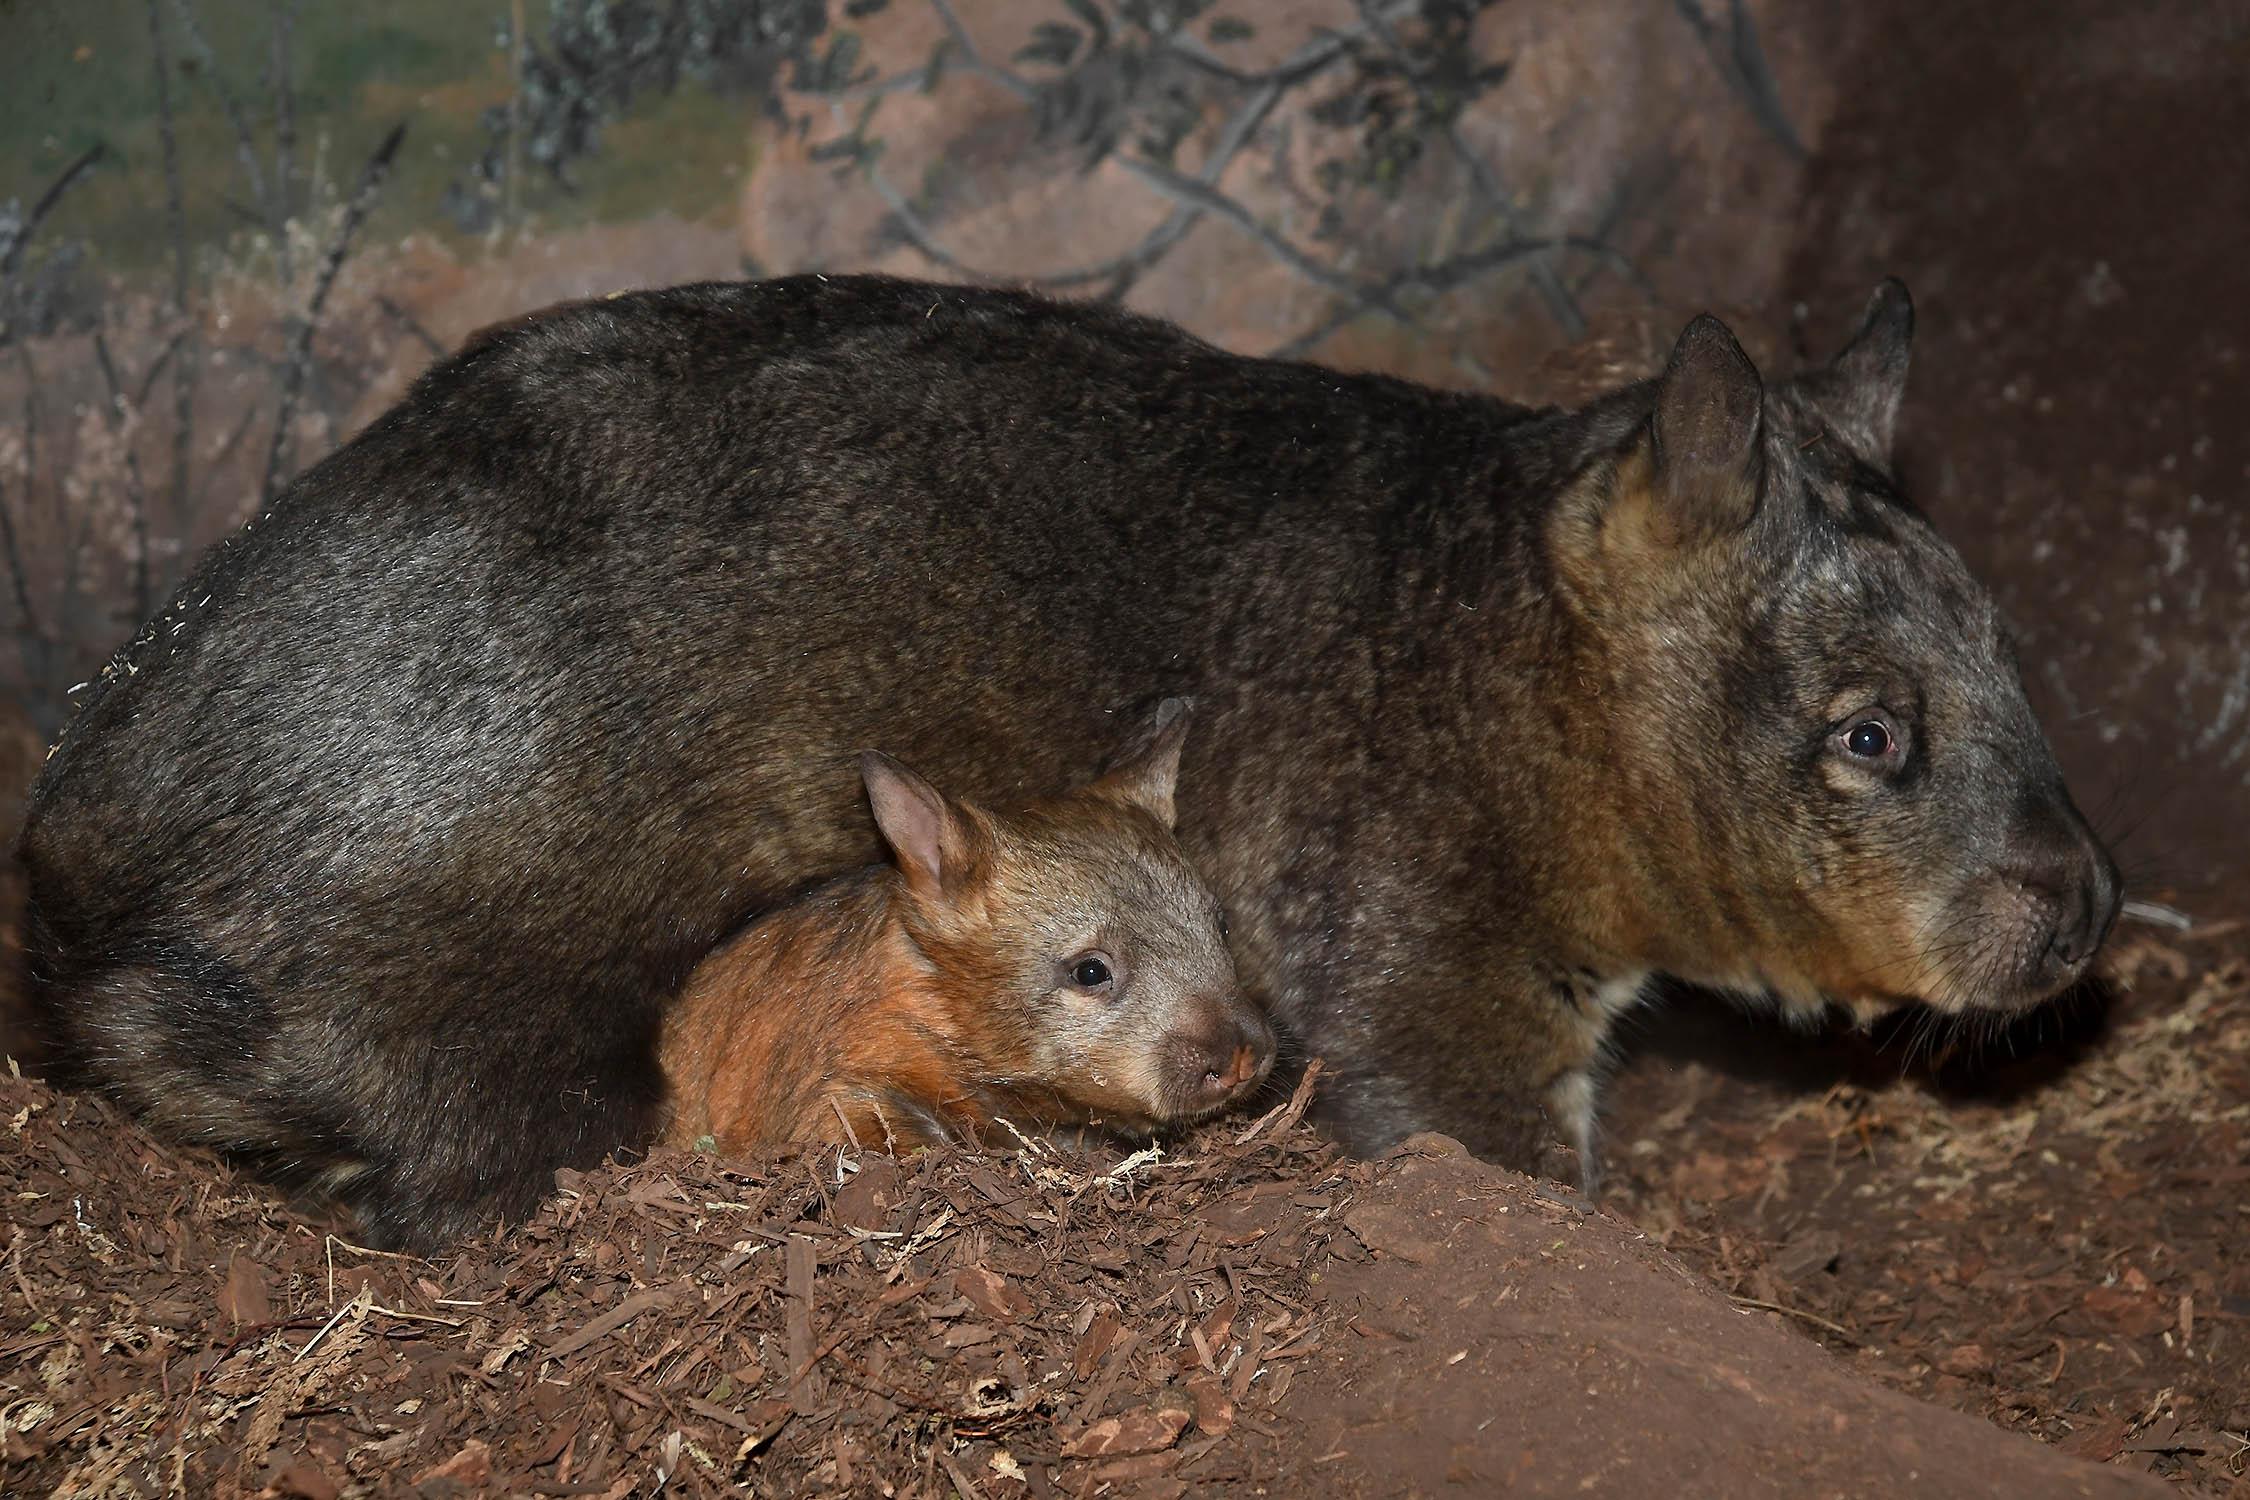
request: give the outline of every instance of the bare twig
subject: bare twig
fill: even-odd
[[[296,211],[296,136],[292,52],[293,27],[303,0],[273,0],[270,30],[271,75],[269,81],[274,111],[275,201],[272,210],[275,223],[278,274],[285,287],[293,282],[293,252],[287,228]]]
[[[11,508],[7,505],[5,487],[0,485],[0,551],[4,551],[11,585],[26,636],[32,639],[42,639],[41,631],[28,590],[27,571]]]
[[[1213,56],[1182,29],[1167,33],[1159,40],[1167,52],[1204,72],[1240,86],[1258,87],[1276,83],[1286,89],[1300,84],[1349,53],[1359,40],[1368,34],[1365,20],[1358,26],[1327,31],[1272,68],[1262,72],[1246,72],[1233,68]],[[1374,7],[1372,14],[1387,22],[1402,20],[1422,12],[1424,0],[1392,0]]]
[[[0,250],[0,347],[4,347],[13,336],[13,314],[16,286],[23,261],[31,241],[44,221],[83,175],[107,155],[107,147],[97,142],[68,163],[34,202],[12,238]]]
[[[56,598],[56,615],[51,624],[50,646],[59,645],[61,632],[75,611],[80,562],[78,548],[73,544],[70,507],[65,486],[52,486],[54,534],[63,540],[64,548]],[[29,345],[19,341],[14,348],[24,382],[23,412],[21,426],[24,445],[24,470],[27,486],[39,472],[39,452],[43,433],[39,395],[41,385]]]
[[[383,138],[367,162],[322,263],[304,318],[295,329],[260,493],[263,502],[270,502],[277,488],[291,426],[311,362],[313,338],[326,301],[356,235],[380,191],[407,130],[402,120]]]
[[[1304,278],[1324,288],[1358,300],[1362,305],[1374,307],[1402,323],[1412,324],[1413,316],[1396,303],[1390,288],[1382,283],[1361,283],[1348,274],[1320,262],[1259,222],[1243,205],[1212,188],[1151,161],[1135,158],[1121,158],[1122,164],[1166,195],[1212,212],[1236,226]]]
[[[1112,282],[1108,295],[1115,298],[1174,247],[1206,213],[1204,207],[1180,204],[1132,249],[1099,262],[1025,278],[1013,278],[974,268],[953,254],[872,161],[866,170],[869,182],[891,210],[900,229],[920,254],[973,280],[998,281],[1017,279],[1032,287],[1061,290],[1103,282]],[[1269,84],[1237,111],[1222,132],[1196,180],[1213,187],[1282,98],[1282,86]]]
[[[1490,162],[1468,146],[1453,121],[1445,120],[1441,131],[1454,156],[1461,162],[1488,208],[1511,239],[1521,240],[1513,201]],[[1391,25],[1370,0],[1357,0],[1357,7],[1367,27],[1392,56],[1424,112],[1434,119],[1441,117],[1438,103]],[[1562,281],[1550,256],[1534,259],[1529,272],[1534,285],[1570,340],[1583,338],[1587,327],[1583,311]]]
[[[11,238],[0,249],[0,349],[14,340],[14,308],[21,269],[33,238],[48,217],[80,179],[107,155],[107,147],[97,142],[66,164],[30,207]],[[39,646],[41,658],[32,675],[43,679],[51,665],[53,641],[42,626],[28,590],[29,571],[14,513],[0,493],[0,551],[4,551],[10,584],[20,616],[27,654],[33,642]],[[27,349],[19,348],[19,358],[25,370],[24,433],[26,494],[37,471],[39,426],[37,408],[38,384]],[[74,578],[75,558],[64,559],[66,592]]]
[[[16,337],[16,281],[33,237],[71,188],[108,153],[108,147],[97,143],[78,154],[40,194],[0,252],[0,350]],[[14,513],[0,494],[0,550],[7,554],[7,571],[27,641],[48,642],[31,601],[29,574]],[[22,439],[25,443],[25,496],[38,467],[38,381],[29,367],[29,352],[19,356],[25,364],[25,419],[22,423]]]
[[[256,206],[254,210],[228,204],[279,238],[285,227],[285,218],[275,217],[275,196],[269,192],[257,149],[255,135],[239,95],[231,88],[206,37],[189,0],[171,0],[199,74],[219,102],[235,138],[237,159],[242,167]]]
[[[1155,48],[1237,86],[1256,90],[1232,115],[1199,171],[1192,176],[1147,158],[1120,156],[1122,165],[1172,202],[1172,212],[1130,250],[1096,263],[1028,276],[1005,276],[971,265],[950,249],[870,157],[863,171],[907,241],[931,261],[974,280],[1007,279],[1053,291],[1107,281],[1106,297],[1119,298],[1207,215],[1223,218],[1311,283],[1337,295],[1338,304],[1319,326],[1275,351],[1283,356],[1301,352],[1371,308],[1405,324],[1414,318],[1398,298],[1408,292],[1443,292],[1508,266],[1527,265],[1535,287],[1569,336],[1583,333],[1584,314],[1554,263],[1564,252],[1592,256],[1645,287],[1645,279],[1621,253],[1587,236],[1528,237],[1517,232],[1513,202],[1490,164],[1473,152],[1449,122],[1443,132],[1509,239],[1502,244],[1384,278],[1361,279],[1314,256],[1265,224],[1218,184],[1288,91],[1345,59],[1364,38],[1373,37],[1389,50],[1433,120],[1443,117],[1392,24],[1416,12],[1415,0],[1359,0],[1359,24],[1323,35],[1269,71],[1255,74],[1228,67],[1182,32],[1151,32]],[[948,63],[1001,84],[1026,102],[1039,99],[1041,88],[985,56],[949,0],[929,0],[950,37]],[[840,124],[847,97],[863,97],[865,89],[845,91],[830,102]],[[935,62],[904,77],[926,84]],[[881,80],[870,87],[880,94],[900,80]]]
[[[189,317],[190,253],[170,88],[172,63],[157,0],[147,0],[146,8],[151,38],[166,191],[167,224],[173,247],[173,310],[187,331],[187,341],[174,377],[174,418],[171,449],[171,507],[174,526],[184,517],[189,489],[193,434],[193,411],[199,349]],[[137,536],[140,544],[135,573],[138,619],[146,619],[153,596],[147,543],[146,494],[136,500]],[[189,16],[184,0],[178,0],[183,16]]]
[[[135,409],[145,406],[155,384],[187,339],[189,330],[182,328],[174,333],[143,372],[132,398]]]
[[[1593,257],[1653,295],[1645,276],[1631,260],[1599,237],[1566,235],[1542,239],[1519,241],[1470,252],[1430,266],[1406,268],[1374,284],[1371,288],[1393,296],[1409,292],[1439,295],[1462,288],[1483,276],[1534,257],[1551,257],[1565,251]],[[1304,355],[1376,304],[1353,296],[1342,301],[1315,325],[1270,351],[1267,357],[1288,359]]]
[[[508,154],[504,188],[505,192],[503,222],[510,233],[515,232],[520,220],[520,180],[522,173],[522,104],[527,42],[523,0],[511,0],[509,33],[511,90],[508,106]]]
[[[107,153],[107,147],[97,142],[68,163],[34,202],[19,230],[0,253],[0,276],[13,277],[18,271],[25,251],[44,220],[84,173],[100,162]]]
[[[954,64],[1000,85],[1027,102],[1037,100],[1037,87],[1009,69],[986,58],[958,16],[949,0],[929,0],[931,7],[938,15],[960,55],[960,61]]]
[[[391,318],[428,350],[434,357],[443,358],[448,352],[446,346],[409,311],[384,294],[378,294],[374,300],[379,309]]]
[[[1763,1311],[1793,1317],[1814,1325],[1834,1334],[1857,1346],[1862,1342],[1845,1328],[1831,1321],[1800,1309],[1744,1296],[1731,1296],[1730,1301],[1739,1308]]]
[[[1802,160],[1808,153],[1781,100],[1777,81],[1766,58],[1753,21],[1743,0],[1726,0],[1729,18],[1724,38],[1719,27],[1704,11],[1701,0],[1675,0],[1675,8],[1687,21],[1726,82],[1741,95],[1750,114],[1792,156]]]
[[[148,497],[129,422],[133,414],[104,333],[97,329],[92,342],[108,394],[108,425],[123,451],[134,540],[134,593],[137,622],[148,617],[153,605],[149,538]]]
[[[1108,282],[1104,297],[1117,300],[1211,211],[1211,204],[1174,200],[1174,210],[1130,250],[1088,265],[1026,277],[1001,275],[969,265],[949,249],[872,161],[865,168],[869,182],[893,212],[895,224],[917,251],[932,261],[973,280],[1008,280],[1049,291]],[[1253,92],[1228,120],[1193,182],[1212,190],[1289,90],[1313,78],[1346,56],[1365,32],[1364,24],[1310,41],[1269,71],[1251,74],[1224,66],[1197,47],[1184,46],[1179,31],[1155,37],[1158,48]],[[998,83],[1029,103],[1038,100],[1039,88],[1016,73],[987,59],[948,0],[929,0],[947,31],[955,57],[946,64]],[[935,64],[839,94],[830,104],[838,119],[849,102],[930,83]],[[1420,0],[1393,0],[1374,9],[1378,17],[1412,14]]]

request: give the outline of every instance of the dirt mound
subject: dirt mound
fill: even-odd
[[[1035,1147],[997,1155],[933,1152],[909,1162],[828,1150],[733,1163],[674,1153],[560,1179],[561,1191],[529,1226],[434,1263],[361,1251],[201,1158],[163,1148],[101,1103],[0,1077],[12,1146],[0,1170],[12,1217],[0,1298],[0,1488],[10,1494],[603,1495],[758,1493],[992,1496],[1115,1493],[1401,1494],[1504,1481],[1518,1493],[1640,1493],[1660,1476],[1682,1494],[1897,1494],[1913,1473],[1948,1494],[2126,1494],[2135,1483],[1870,1384],[1767,1318],[1749,1318],[1628,1227],[1428,1136],[1383,1163],[1349,1163],[1299,1122],[1306,1093],[1256,1122],[1227,1121],[1165,1153]]]
[[[1870,1384],[1755,1309],[1716,1293],[1641,1235],[1516,1175],[1476,1163],[1442,1137],[1420,1137],[1364,1184],[1343,1221],[1376,1259],[1326,1277],[1330,1308],[1367,1347],[1309,1367],[1294,1415],[1322,1454],[1375,1495],[1453,1487],[1516,1496],[1605,1494],[1695,1497],[1970,1496],[2121,1496],[2159,1493],[2153,1484],[2024,1443],[1997,1443],[1991,1427]]]
[[[2167,941],[2139,935],[2119,942],[2111,962],[2122,991],[2106,1009],[2089,1005],[2075,1018],[2041,1014],[1998,1040],[1951,1032],[1924,1016],[1865,1037],[1841,1032],[1779,1054],[1759,1021],[1693,1002],[1646,1020],[1650,1035],[1610,1092],[1614,1202],[1690,1265],[1748,1303],[1783,1308],[1798,1326],[1887,1383],[2100,1460],[2154,1471],[2198,1494],[2237,1495],[2250,1469],[2250,1264],[2241,1256],[2250,1152],[2250,929],[2222,922]]]

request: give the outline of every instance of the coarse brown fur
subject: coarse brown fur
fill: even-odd
[[[902,1150],[948,1140],[977,1142],[1002,1130],[1087,1125],[1143,1133],[1217,1113],[1258,1087],[1275,1053],[1266,1019],[1239,997],[1215,899],[1172,836],[1172,788],[1185,718],[1167,704],[1171,727],[1091,786],[999,816],[947,797],[886,757],[866,756],[863,770],[877,818],[897,858],[842,878],[754,923],[697,967],[666,1016],[659,1054],[668,1086],[668,1141],[689,1147],[706,1138],[727,1152],[798,1139]],[[1089,987],[1072,972],[1090,961],[1103,978]]]
[[[90,691],[35,789],[25,836],[40,1004],[62,1054],[155,1122],[289,1178],[338,1183],[385,1243],[437,1243],[532,1203],[552,1172],[652,1132],[662,1101],[654,1048],[664,1006],[697,962],[745,921],[880,853],[873,826],[834,768],[874,742],[987,805],[1085,776],[1083,748],[1167,694],[1198,700],[1179,813],[1182,841],[1226,904],[1245,986],[1328,1074],[1316,1109],[1358,1150],[1429,1127],[1526,1166],[1560,1135],[1591,1158],[1596,1086],[1613,1021],[1658,972],[1801,1006],[1920,997],[1945,1010],[2032,1005],[2083,975],[2118,906],[2115,870],[2076,809],[2029,707],[1998,610],[1899,491],[1889,456],[1912,324],[1903,288],[1886,287],[1836,360],[1770,386],[1716,321],[1689,324],[1663,374],[1563,412],[1230,353],[1119,309],[872,277],[809,277],[630,294],[526,319],[465,349],[213,555]]]

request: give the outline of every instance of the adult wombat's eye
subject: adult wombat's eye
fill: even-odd
[[[1110,984],[1113,976],[1109,967],[1100,957],[1086,956],[1073,961],[1069,970],[1071,982],[1079,988],[1091,991],[1103,989]]]
[[[1853,763],[1879,775],[1888,776],[1904,768],[1909,737],[1886,711],[1871,710],[1850,716],[1840,729],[1832,731],[1829,743],[1833,751]]]

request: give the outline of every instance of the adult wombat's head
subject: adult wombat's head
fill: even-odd
[[[1704,983],[1866,1008],[1915,997],[1947,1010],[2027,1007],[2083,976],[2120,906],[2116,867],[2075,806],[2026,698],[2005,623],[1956,553],[1897,492],[1890,457],[1914,321],[1906,290],[1894,280],[1877,290],[1859,333],[1828,366],[1770,389],[1725,327],[1706,315],[1686,327],[1661,377],[1596,409],[1594,459],[1554,513],[1546,536],[1575,643],[1573,670],[1600,689],[1597,706],[1577,711],[1576,746],[1603,767],[1611,813],[1599,853],[1618,861],[1606,926],[1655,967]]]

